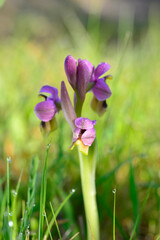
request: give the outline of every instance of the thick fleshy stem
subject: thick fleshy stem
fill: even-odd
[[[75,97],[76,99],[73,100],[75,101],[74,104],[75,110],[77,117],[80,117],[81,115],[83,104],[83,103],[80,99],[79,95],[76,91],[75,93],[76,94]]]
[[[83,196],[85,211],[87,226],[87,240],[98,240],[100,239],[99,226],[99,221],[97,205],[96,200],[95,176],[96,162],[96,140],[92,145],[89,150],[89,154],[87,155],[86,155],[82,153],[78,150],[79,153],[80,167],[81,181]]]

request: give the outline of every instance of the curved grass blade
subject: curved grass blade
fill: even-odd
[[[44,219],[45,207],[46,195],[47,179],[47,167],[48,155],[50,147],[50,144],[47,145],[47,146],[45,162],[43,170],[42,182],[41,186],[40,203],[40,208],[39,225],[39,231],[38,240],[42,240],[43,234],[43,229]]]
[[[50,201],[50,205],[53,216],[53,218],[55,222],[57,230],[60,240],[62,240],[60,232],[57,221],[56,222],[56,217],[54,212],[53,209],[51,202]]]
[[[134,236],[135,233],[140,221],[144,208],[148,200],[151,190],[151,186],[150,186],[147,192],[145,199],[144,199],[142,207],[138,216],[137,217],[136,222],[135,220],[134,228],[133,229],[130,237],[129,240],[132,240]]]
[[[57,217],[61,210],[64,206],[66,203],[74,193],[75,191],[72,190],[70,193],[64,200],[59,207],[55,213],[55,218],[57,218]],[[46,240],[49,234],[49,230],[50,231],[55,221],[55,219],[53,218],[52,218],[49,224],[49,226],[46,231],[45,234],[45,236]]]

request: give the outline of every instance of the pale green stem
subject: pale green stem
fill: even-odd
[[[85,155],[79,151],[78,150],[79,154],[80,164],[81,182],[83,195],[85,211],[86,216],[87,228],[87,240],[98,240],[100,239],[99,234],[99,222],[97,206],[96,199],[95,179],[96,157],[94,151],[94,154]]]

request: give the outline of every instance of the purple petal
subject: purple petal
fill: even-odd
[[[73,137],[72,141],[75,142],[79,137],[79,136],[81,129],[77,128],[75,128],[73,132]]]
[[[91,146],[91,145],[93,142],[96,136],[96,133],[94,128],[92,128],[87,130],[82,134],[81,139],[84,145],[86,145]]]
[[[107,63],[103,62],[104,63],[100,63],[96,68],[94,71],[95,77],[98,78],[99,77],[110,69],[111,66]]]
[[[42,92],[51,94],[54,101],[55,101],[59,100],[58,91],[58,89],[50,86],[48,85],[46,85],[42,87],[39,92],[42,93]]]
[[[92,89],[93,92],[95,96],[99,101],[103,101],[110,97],[112,93],[111,92],[110,88],[109,87],[105,82],[103,78],[98,80],[97,81],[95,85]]]
[[[76,118],[76,114],[74,109],[71,103],[71,101],[69,97],[68,92],[66,88],[65,84],[62,80],[61,87],[61,104],[62,110],[66,119],[73,130],[75,128],[74,121]]]
[[[57,110],[57,109],[53,101],[49,100],[48,101],[44,101],[39,103],[35,106],[35,110],[34,108],[35,113],[40,120],[46,122],[51,120],[54,116]]]
[[[87,85],[91,78],[93,70],[93,66],[92,65],[89,61],[85,60],[80,60],[78,61],[77,74],[77,88],[81,101],[84,101],[86,92]]]
[[[82,129],[89,129],[93,128],[96,123],[96,120],[92,121],[90,119],[86,118],[84,118],[80,117],[76,119],[75,122],[76,127]]]
[[[77,65],[77,61],[70,55],[68,55],[65,60],[65,61],[64,65],[66,74],[69,82],[74,90],[76,89],[76,81]]]

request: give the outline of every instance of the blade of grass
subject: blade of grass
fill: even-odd
[[[115,215],[115,224],[121,234],[121,236],[122,236],[124,240],[128,240],[128,236],[124,230],[122,226],[116,217]],[[100,203],[107,212],[108,214],[111,218],[112,220],[113,218],[113,214],[110,208],[110,205],[109,207],[104,199],[103,200],[102,198]],[[100,199],[99,200],[100,202]]]
[[[129,174],[130,184],[130,196],[132,204],[133,211],[134,217],[134,222],[136,221],[138,214],[139,206],[138,197],[137,188],[135,182],[134,174],[132,164],[130,164],[130,170]]]
[[[40,208],[39,225],[39,231],[38,240],[42,240],[43,235],[43,231],[44,217],[45,207],[46,195],[47,179],[47,165],[48,157],[50,146],[50,144],[47,145],[46,155],[43,171],[42,182],[41,186],[40,203]]]
[[[56,212],[55,213],[55,217],[56,219],[61,210],[69,199],[70,199],[70,197],[74,194],[75,190],[72,190],[70,193],[64,200],[60,205]],[[54,218],[52,218],[49,224],[49,229],[48,227],[45,233],[45,234],[46,240],[49,234],[49,230],[50,231],[54,223]]]
[[[140,221],[144,208],[148,200],[151,190],[151,185],[150,187],[147,192],[147,193],[143,202],[142,208],[141,209],[139,215],[138,215],[134,225],[134,228],[133,229],[130,237],[129,240],[132,240],[134,236],[135,233]]]
[[[9,175],[10,175],[9,168],[9,164],[11,161],[10,157],[8,157],[7,160],[7,211],[8,217],[9,219],[10,208],[9,204],[10,206],[10,188]]]
[[[62,240],[60,232],[57,221],[56,220],[55,214],[53,210],[53,208],[51,203],[50,201],[50,205],[53,216],[56,226],[57,230],[60,240]]]
[[[116,217],[114,216],[116,216],[115,212],[116,208],[116,189],[116,188],[112,190],[114,191],[112,191],[114,195],[114,200],[113,213],[113,240],[115,240],[115,221]]]
[[[12,190],[12,214],[13,212],[12,219],[14,228],[13,229],[13,233],[12,235],[13,239],[16,239],[17,227],[17,207],[16,202],[17,204],[17,198],[19,190],[20,185],[23,172],[23,170],[22,170],[20,175],[19,178],[16,188],[16,190]]]
[[[79,235],[79,232],[77,232],[74,236],[69,239],[72,240],[77,236]]]
[[[25,240],[27,235],[28,227],[29,229],[30,220],[34,206],[35,197],[36,181],[38,165],[39,160],[37,156],[35,157],[33,157],[31,161],[30,171],[29,178],[28,186],[27,201],[26,206],[22,220],[20,228],[20,232],[18,238],[18,240]]]
[[[8,240],[12,239],[11,234],[11,230],[9,225],[10,217],[10,172],[9,165],[11,161],[11,159],[9,156],[7,159],[7,186],[6,190],[7,200],[6,198],[7,206],[7,210],[8,211],[4,212],[4,218],[3,231],[4,239]]]
[[[48,232],[49,230],[49,233],[51,240],[53,240],[49,227],[49,225],[46,213],[45,211],[45,216]]]

